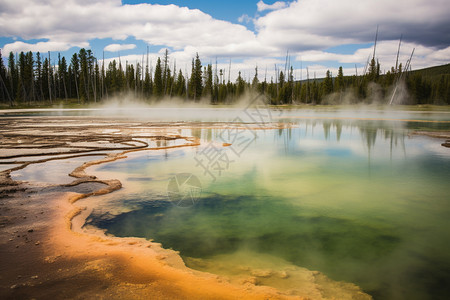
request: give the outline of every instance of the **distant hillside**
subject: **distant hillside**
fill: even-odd
[[[450,75],[450,63],[444,65],[431,67],[417,70],[414,70],[410,73],[415,74],[420,74],[423,78],[432,82],[433,82],[439,79],[441,75]]]
[[[410,75],[414,74],[418,74],[422,76],[423,78],[424,79],[433,82],[439,79],[441,75],[450,75],[450,63],[445,65],[429,67],[427,68],[414,70],[409,73]],[[314,79],[316,80],[317,83],[321,83],[325,79],[322,77]],[[308,81],[307,79],[304,79],[300,80],[295,81],[297,82],[305,83]],[[353,77],[353,75],[346,75],[344,78],[349,79]],[[313,78],[308,79],[313,82],[314,78]],[[362,77],[362,75],[358,75],[358,77]],[[383,74],[379,76],[384,76],[384,74]]]

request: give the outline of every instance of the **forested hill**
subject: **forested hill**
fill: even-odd
[[[431,67],[422,69],[414,70],[410,72],[413,74],[419,74],[425,79],[432,81],[438,81],[442,74],[443,75],[450,75],[450,63],[444,65]]]
[[[381,66],[375,56],[367,65],[362,76],[345,76],[342,66],[334,78],[329,70],[324,78],[295,81],[293,66],[285,66],[284,71],[278,71],[274,76],[261,81],[256,68],[252,79],[245,80],[240,73],[235,80],[230,80],[226,69],[217,69],[211,64],[203,65],[198,54],[192,60],[192,68],[187,75],[180,70],[171,69],[170,56],[168,51],[158,59],[154,69],[143,63],[130,64],[115,60],[103,65],[101,60],[96,59],[91,50],[81,49],[68,59],[58,54],[53,56],[30,52],[17,54],[10,52],[7,59],[3,60],[0,53],[0,106],[7,107],[22,106],[51,105],[56,102],[86,104],[96,103],[126,94],[146,102],[155,102],[174,97],[190,102],[204,101],[214,104],[232,104],[248,93],[265,94],[268,103],[276,105],[293,104],[345,104],[368,103],[387,104],[391,102],[395,104],[450,104],[450,64],[412,71],[400,64],[396,67]],[[381,69],[390,70],[382,75]]]
[[[400,84],[405,94],[401,102],[395,104],[427,104],[450,105],[450,64],[444,64],[446,65],[436,66],[404,72],[401,81],[399,78],[402,73],[401,66],[399,66],[400,70],[394,70],[394,68],[384,74],[380,74],[371,82],[378,84],[374,88],[379,90],[383,96],[384,103],[388,103],[392,95],[392,91],[399,82],[403,81],[404,85]],[[370,91],[368,84],[366,88],[362,88],[367,80],[368,74],[360,76],[344,76],[344,80],[360,97],[358,101],[366,102],[370,101]],[[322,83],[325,79],[317,79]],[[332,82],[337,82],[335,77]]]
[[[437,66],[411,71],[408,76],[407,80],[408,88],[413,97],[413,100],[420,104],[450,104],[450,64],[444,64],[446,65]]]

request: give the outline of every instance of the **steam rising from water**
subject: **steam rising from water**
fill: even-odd
[[[251,106],[256,97],[253,95],[248,94],[240,98],[235,104],[220,106],[220,112],[217,105],[211,105],[209,99],[203,98],[198,101],[188,100],[177,97],[165,98],[158,100],[146,101],[138,99],[129,93],[124,95],[113,97],[106,101],[97,109],[92,112],[92,115],[123,117],[129,117],[141,120],[156,121],[230,121],[237,117],[239,111],[242,111],[250,105]]]
[[[390,109],[390,106],[386,105],[390,103],[392,96],[393,98],[392,105],[414,104],[412,98],[411,98],[406,85],[404,81],[402,81],[394,85],[389,88],[385,94],[383,92],[383,88],[379,84],[372,82],[368,84],[368,96],[364,99],[358,98],[353,89],[348,89],[343,92],[335,92],[326,96],[322,101],[322,104],[331,105],[356,105],[361,106],[359,104],[372,106],[375,105],[385,105],[384,109]]]
[[[365,104],[353,104],[358,102],[352,90],[341,94],[332,94],[325,100],[324,104],[340,103],[345,105],[336,106],[328,105],[315,106],[311,105],[291,106],[276,107],[263,105],[265,98],[262,96],[255,101],[256,95],[248,92],[233,105],[211,105],[208,99],[204,98],[198,102],[179,98],[166,98],[151,102],[138,99],[130,94],[110,98],[97,108],[88,111],[90,115],[95,116],[126,118],[141,121],[170,122],[182,122],[186,121],[203,122],[230,122],[239,117],[245,122],[253,122],[243,111],[247,109],[254,110],[257,104],[259,110],[271,109],[271,116],[270,121],[277,122],[283,119],[307,117],[311,117],[331,119],[335,118],[342,119],[348,118],[389,119],[425,119],[425,116],[421,116],[422,111],[405,111],[404,107],[400,107],[383,105],[386,101],[382,96],[377,85],[373,84],[371,88],[372,93]],[[426,111],[426,119],[437,120],[450,120],[450,113],[445,111]],[[394,103],[403,103],[409,98],[406,88],[401,84],[397,90]],[[396,127],[403,127],[402,122],[397,122]],[[384,97],[390,97],[390,92]]]

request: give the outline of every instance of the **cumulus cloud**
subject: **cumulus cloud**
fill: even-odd
[[[398,39],[402,33],[405,41],[427,46],[441,48],[447,47],[450,39],[450,19],[447,12],[450,11],[450,2],[446,0],[400,0],[396,1],[386,0],[371,1],[351,0],[330,1],[326,0],[302,0],[293,2],[286,8],[272,12],[256,20],[256,25],[259,32],[258,36],[263,43],[298,50],[308,50],[347,43],[355,43],[372,42],[378,24],[380,31],[380,39],[389,40]]]
[[[395,40],[403,33],[404,40],[431,47],[446,48],[450,39],[450,20],[447,15],[450,5],[449,0],[401,0],[397,1],[385,0],[371,1],[349,0],[334,1],[320,0],[310,0],[294,1],[288,7],[286,2],[279,1],[269,6],[262,1],[257,3],[258,10],[275,10],[262,17],[256,18],[257,34],[240,25],[215,19],[199,10],[173,5],[156,5],[152,4],[122,5],[121,0],[44,0],[40,1],[28,0],[16,0],[13,5],[10,0],[0,0],[0,35],[9,37],[18,36],[24,39],[47,39],[52,42],[75,46],[95,38],[110,38],[121,40],[131,36],[150,44],[168,46],[178,50],[195,45],[199,50],[203,47],[225,47],[227,52],[233,52],[238,44],[249,42],[256,47],[270,52],[275,48],[281,50],[315,50],[346,43],[360,43],[373,41],[376,26],[380,25],[380,40]],[[249,17],[243,16],[240,21],[248,21]]]
[[[286,2],[280,1],[278,1],[270,5],[265,3],[261,0],[257,3],[257,10],[258,12],[262,12],[268,10],[276,10],[284,8],[287,6]]]
[[[136,48],[136,45],[134,44],[109,44],[111,45],[107,45],[104,49],[104,51],[113,52],[115,52],[127,50],[131,50]]]
[[[178,50],[194,44],[198,48],[206,46],[227,47],[231,45],[256,39],[255,34],[242,25],[215,19],[199,10],[173,5],[155,5],[151,4],[123,5],[120,0],[94,0],[90,1],[60,0],[44,0],[40,1],[28,0],[16,0],[12,6],[10,0],[0,0],[0,36],[9,37],[18,36],[26,40],[31,39],[46,39],[50,41],[76,46],[83,42],[97,38],[112,38],[116,40],[122,40],[132,36],[149,44],[154,45],[168,46]]]
[[[424,68],[433,65],[447,64],[450,57],[450,45],[446,48],[439,50],[424,46],[411,43],[405,42],[402,43],[399,55],[399,63],[405,64],[414,49],[414,55],[411,64],[415,69]],[[373,56],[373,47],[362,47],[351,54],[340,54],[317,50],[303,51],[296,53],[296,61],[313,62],[320,62],[335,61],[344,64],[360,62],[361,63],[365,63],[369,57]],[[395,66],[398,47],[398,41],[380,41],[377,46],[376,56],[381,65],[383,71],[388,71],[390,67]]]
[[[249,15],[245,14],[241,15],[238,19],[238,22],[241,23],[248,23],[252,21],[252,19]]]
[[[450,19],[448,15],[450,4],[449,0],[342,0],[338,1],[318,0],[280,1],[270,5],[259,0],[256,10],[268,12],[263,16],[250,17],[243,14],[238,22],[254,22],[256,30],[252,31],[242,25],[215,19],[202,11],[174,5],[140,4],[136,5],[123,5],[121,0],[0,0],[0,37],[17,37],[21,40],[39,39],[46,41],[35,43],[16,41],[2,47],[4,52],[37,51],[64,51],[74,47],[89,47],[89,40],[111,38],[118,43],[106,46],[105,51],[121,51],[136,46],[119,42],[131,36],[150,45],[172,48],[171,57],[177,60],[177,64],[189,69],[190,60],[197,51],[206,63],[216,57],[241,59],[239,64],[233,64],[233,70],[241,69],[248,74],[253,73],[256,59],[262,66],[268,61],[284,55],[287,49],[301,60],[316,63],[317,67],[310,68],[320,73],[327,69],[324,62],[355,63],[364,64],[372,50],[365,46],[351,54],[338,54],[326,52],[327,48],[345,44],[365,44],[373,42],[377,25],[379,26],[379,44],[377,53],[383,66],[390,66],[395,59],[399,36],[403,33],[402,61],[406,60],[412,49],[417,48],[412,66],[423,67],[449,62],[450,58],[449,42],[450,38]]]
[[[20,41],[16,41],[13,43],[8,44],[3,47],[3,52],[7,53],[12,52],[14,53],[19,52],[26,52],[30,51],[35,52],[62,51],[70,49],[73,45],[63,42],[40,42],[33,44]],[[76,46],[88,48],[90,43],[85,42],[80,42]]]

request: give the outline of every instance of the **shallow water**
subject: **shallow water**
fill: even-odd
[[[68,175],[77,167],[88,161],[104,158],[104,155],[98,156],[91,155],[89,156],[73,157],[62,159],[51,160],[43,163],[39,163],[31,164],[22,169],[12,172],[11,176],[13,180],[21,181],[25,181],[36,184],[67,184],[72,182],[77,179]],[[46,157],[50,159],[52,157]]]
[[[163,247],[178,250],[189,267],[226,275],[239,275],[249,268],[289,270],[288,266],[299,266],[322,272],[334,280],[353,282],[377,299],[445,299],[450,293],[450,221],[448,217],[450,212],[450,149],[441,146],[439,140],[421,136],[407,136],[411,129],[449,129],[449,123],[424,123],[419,121],[434,119],[435,115],[418,114],[403,112],[400,117],[419,122],[359,120],[298,119],[293,112],[280,116],[281,121],[294,123],[293,128],[264,130],[243,130],[242,139],[235,139],[229,148],[222,145],[231,132],[220,129],[186,129],[182,134],[200,137],[203,146],[131,153],[126,159],[88,169],[100,178],[116,178],[122,181],[124,188],[112,194],[85,200],[96,204],[86,224],[106,229],[112,235],[145,237],[162,243]],[[284,284],[266,278],[264,283],[281,288],[292,288],[292,282]],[[195,175],[200,183],[202,192],[193,181],[189,187],[181,183],[194,178],[179,173]],[[215,153],[220,158],[206,170],[202,168]],[[174,194],[174,178],[180,186],[181,198]]]

